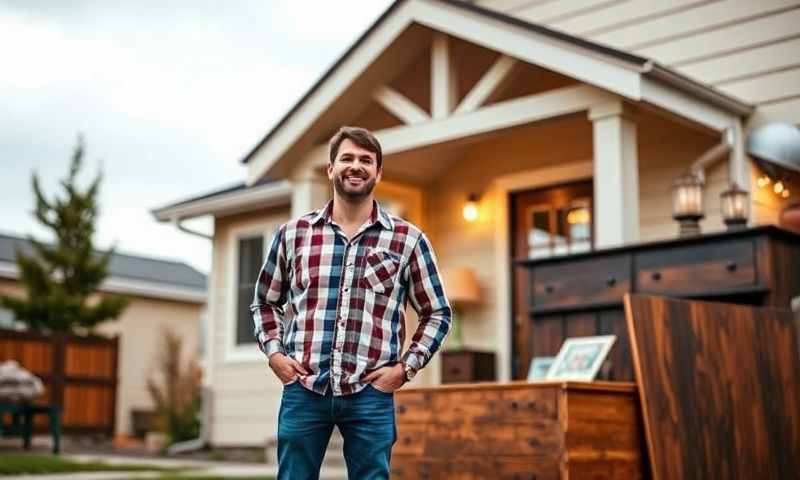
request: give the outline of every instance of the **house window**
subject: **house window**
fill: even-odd
[[[592,232],[593,228],[592,215],[592,181],[582,181],[568,184],[514,193],[512,197],[512,222],[515,240],[514,257],[518,259],[534,259],[588,251],[592,249]]]
[[[11,329],[15,327],[15,318],[13,312],[0,306],[0,328]]]
[[[551,204],[537,205],[529,207],[526,225],[528,258],[537,258],[570,253],[580,253],[591,249],[591,198],[574,198],[562,204]]]
[[[263,236],[252,237],[240,238],[238,245],[239,256],[238,261],[237,298],[236,344],[255,343],[253,318],[249,308],[253,301],[255,285],[263,263],[263,247],[264,241]]]

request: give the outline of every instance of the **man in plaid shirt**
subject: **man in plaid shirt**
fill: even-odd
[[[443,287],[431,245],[419,228],[400,218],[388,214],[373,198],[373,189],[382,177],[382,154],[380,144],[370,132],[362,128],[342,127],[330,141],[330,160],[326,170],[334,188],[334,197],[325,207],[282,225],[274,236],[256,284],[252,309],[258,346],[268,358],[269,366],[284,385],[279,415],[278,435],[279,479],[318,478],[320,466],[334,425],[338,426],[344,440],[344,453],[350,479],[388,478],[391,449],[396,439],[393,393],[425,366],[441,345],[449,329],[452,313]],[[405,308],[409,299],[420,320],[407,351],[401,352],[405,337]]]

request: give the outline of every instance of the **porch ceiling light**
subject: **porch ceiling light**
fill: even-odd
[[[463,208],[463,215],[464,219],[468,222],[474,222],[478,217],[478,205],[477,207],[478,196],[475,194],[470,194],[466,203]]]
[[[703,206],[703,181],[692,173],[687,173],[675,179],[673,186],[673,218],[679,222],[680,226],[679,235],[684,236],[696,235],[700,233],[700,229],[699,220],[704,217]]]
[[[745,227],[749,216],[749,193],[734,183],[729,189],[720,195],[721,201],[721,207],[723,219],[729,231],[741,229]]]

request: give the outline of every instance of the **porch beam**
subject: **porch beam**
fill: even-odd
[[[425,124],[405,127],[394,127],[376,132],[376,136],[380,140],[384,155],[388,155],[423,147],[451,141],[463,141],[474,136],[542,120],[587,110],[593,105],[615,99],[613,95],[599,89],[585,85],[561,88],[497,103],[474,111],[440,120],[435,119]]]
[[[457,102],[458,88],[457,74],[452,56],[451,46],[447,35],[442,33],[436,33],[433,37],[431,48],[431,114],[434,119],[443,119],[450,115],[453,111]]]
[[[517,60],[505,55],[501,55],[496,61],[484,74],[478,82],[465,97],[458,106],[454,113],[458,114],[470,112],[475,110],[482,106],[501,90],[504,85],[511,79],[511,74],[515,65],[517,64]]]
[[[639,241],[639,187],[637,144],[637,128],[631,111],[621,100],[593,106],[588,113],[593,125],[594,171],[594,205],[595,247],[600,248],[622,245]]]
[[[381,144],[384,157],[389,155],[446,142],[462,143],[467,141],[472,137],[494,131],[532,123],[538,121],[588,110],[593,106],[613,101],[619,97],[589,85],[579,85],[556,89],[545,92],[496,103],[474,111],[440,120],[433,119],[423,124],[393,127],[374,132]],[[327,161],[327,145],[322,144],[308,151],[301,160],[302,164],[321,168]]]
[[[325,205],[330,197],[330,183],[325,175],[321,174],[314,168],[309,169],[303,169],[301,173],[291,179],[292,188],[291,209],[291,218],[297,218],[306,214]]]
[[[400,93],[388,86],[382,86],[377,89],[373,95],[373,99],[378,102],[381,106],[394,115],[404,123],[410,125],[424,122],[430,120],[430,116],[421,108],[415,103]]]

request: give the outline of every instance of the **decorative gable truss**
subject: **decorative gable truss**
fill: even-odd
[[[515,69],[522,67],[522,62],[501,53],[464,96],[459,94],[458,62],[453,53],[453,39],[445,34],[436,32],[430,45],[430,106],[421,105],[388,84],[378,86],[371,97],[374,101],[397,118],[402,124],[375,131],[382,145],[385,156],[447,142],[454,144],[465,142],[478,135],[526,124],[545,119],[588,110],[594,105],[618,101],[618,97],[601,89],[585,84],[570,85],[497,101],[514,76]],[[327,144],[321,143],[306,153],[299,165],[312,168],[324,166],[327,161]]]
[[[465,141],[477,135],[567,114],[590,110],[598,105],[626,101],[661,110],[699,128],[721,132],[752,111],[751,107],[644,59],[488,11],[467,3],[447,0],[398,0],[355,44],[244,159],[248,166],[248,185],[266,176],[290,178],[294,170],[324,164],[326,156],[325,136],[347,119],[336,115],[346,105],[373,100],[403,124],[380,129],[376,133],[388,155],[442,143]],[[430,104],[428,110],[397,89],[376,79],[380,72],[394,67],[385,58],[400,60],[406,52],[398,39],[412,29],[421,27],[434,34],[430,43]],[[457,95],[458,71],[454,66],[452,47],[454,37],[500,55],[462,99]],[[509,99],[494,101],[520,64],[531,65],[574,80],[571,84]],[[365,97],[358,92],[365,87],[371,92]]]

